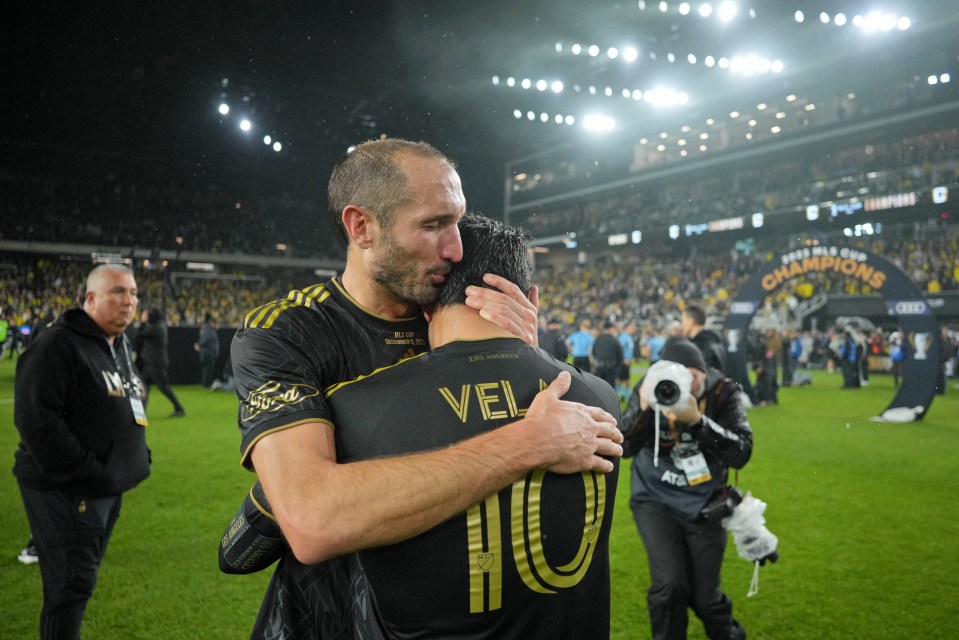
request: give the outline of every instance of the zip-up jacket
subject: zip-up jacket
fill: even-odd
[[[104,331],[81,309],[70,309],[36,339],[19,357],[16,370],[14,420],[21,439],[15,455],[14,474],[22,485],[41,490],[61,489],[88,496],[117,495],[134,487],[150,475],[150,454],[146,444],[144,427],[136,423],[130,395],[143,399],[143,385],[132,362],[127,338],[121,333],[112,345]]]
[[[703,383],[705,390],[698,400],[703,419],[694,425],[674,424],[661,414],[660,435],[660,452],[657,463],[654,457],[655,431],[655,412],[650,408],[641,410],[639,392],[642,381],[634,388],[620,423],[624,436],[624,457],[634,456],[631,475],[631,503],[650,501],[661,503],[688,520],[696,520],[712,498],[725,490],[728,468],[742,469],[752,454],[752,432],[740,399],[741,386],[715,369],[709,368]],[[709,473],[709,479],[695,484],[688,482],[679,460],[698,453],[703,454]]]

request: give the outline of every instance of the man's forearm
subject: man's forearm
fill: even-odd
[[[293,492],[271,485],[270,478],[263,479],[264,486],[293,551],[301,562],[312,563],[361,549],[392,544],[426,531],[518,480],[537,465],[537,458],[528,453],[521,421],[446,448],[423,453],[342,464],[327,460],[313,468],[320,473],[293,481]]]

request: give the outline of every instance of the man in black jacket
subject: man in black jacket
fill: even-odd
[[[705,329],[706,315],[704,308],[694,305],[688,305],[681,314],[681,326],[682,334],[690,340],[700,350],[707,365],[725,373],[726,351],[722,337],[714,331]]]
[[[561,333],[562,322],[557,318],[550,318],[547,324],[547,331],[540,337],[539,346],[545,351],[561,362],[566,362],[569,355],[569,350],[564,337]]]
[[[169,384],[169,356],[168,351],[169,333],[164,313],[159,309],[153,309],[143,312],[141,319],[142,323],[137,332],[136,341],[138,356],[140,360],[139,365],[146,388],[145,405],[148,399],[151,384],[155,384],[160,391],[173,405],[174,411],[171,417],[182,417],[186,415],[185,411]]]
[[[732,603],[721,590],[720,571],[728,534],[719,521],[724,514],[706,508],[726,499],[728,467],[739,469],[748,462],[752,449],[752,433],[741,403],[740,385],[706,364],[699,349],[686,338],[676,337],[668,339],[660,360],[684,366],[692,376],[688,403],[662,410],[657,430],[656,412],[650,406],[644,382],[659,376],[652,371],[634,389],[621,422],[624,434],[624,456],[633,456],[630,505],[647,553],[652,584],[646,596],[654,640],[685,638],[688,621],[687,607],[691,607],[704,624],[707,636],[713,640],[738,640],[746,637],[744,630],[732,616]]]
[[[122,265],[109,264],[96,267],[88,276],[83,309],[71,309],[34,341],[18,360],[16,371],[14,421],[21,437],[14,468],[39,559],[43,588],[43,604],[40,615],[40,638],[78,639],[85,607],[95,585],[98,569],[121,508],[122,494],[144,480],[150,473],[149,451],[145,439],[146,417],[142,402],[143,385],[131,357],[124,331],[136,316],[137,288],[132,270]]]

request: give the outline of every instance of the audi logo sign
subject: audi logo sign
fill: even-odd
[[[754,313],[756,306],[754,302],[736,302],[730,305],[730,313],[737,315],[750,315]]]
[[[927,313],[928,307],[926,303],[922,301],[900,301],[895,303],[894,308],[895,313],[899,315],[923,315]]]

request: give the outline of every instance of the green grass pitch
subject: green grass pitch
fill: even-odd
[[[779,537],[780,562],[761,568],[759,594],[746,598],[753,566],[738,557],[730,539],[723,575],[724,587],[751,639],[880,639],[957,637],[955,618],[959,610],[959,481],[959,389],[937,396],[925,421],[908,424],[879,424],[868,420],[886,407],[893,394],[890,377],[873,375],[870,386],[856,391],[840,390],[840,376],[815,371],[812,386],[781,389],[779,406],[752,409],[749,415],[755,434],[754,458],[740,474],[739,484],[767,503],[767,527]],[[235,400],[231,394],[204,391],[198,387],[175,388],[189,415],[181,419],[167,418],[173,408],[155,391],[149,406],[148,440],[153,454],[153,476],[128,494],[84,622],[84,637],[103,639],[226,639],[247,638],[270,574],[231,576],[220,574],[215,563],[218,538],[254,477],[239,467],[239,436],[235,426]],[[0,360],[0,448],[6,461],[0,482],[0,638],[36,638],[41,588],[37,566],[21,566],[15,558],[29,534],[11,467],[18,436],[12,422],[13,360]],[[648,581],[646,557],[628,509],[628,460],[620,480],[611,545],[613,639],[630,640],[649,637],[645,598]],[[705,639],[700,623],[692,618],[689,638]]]

